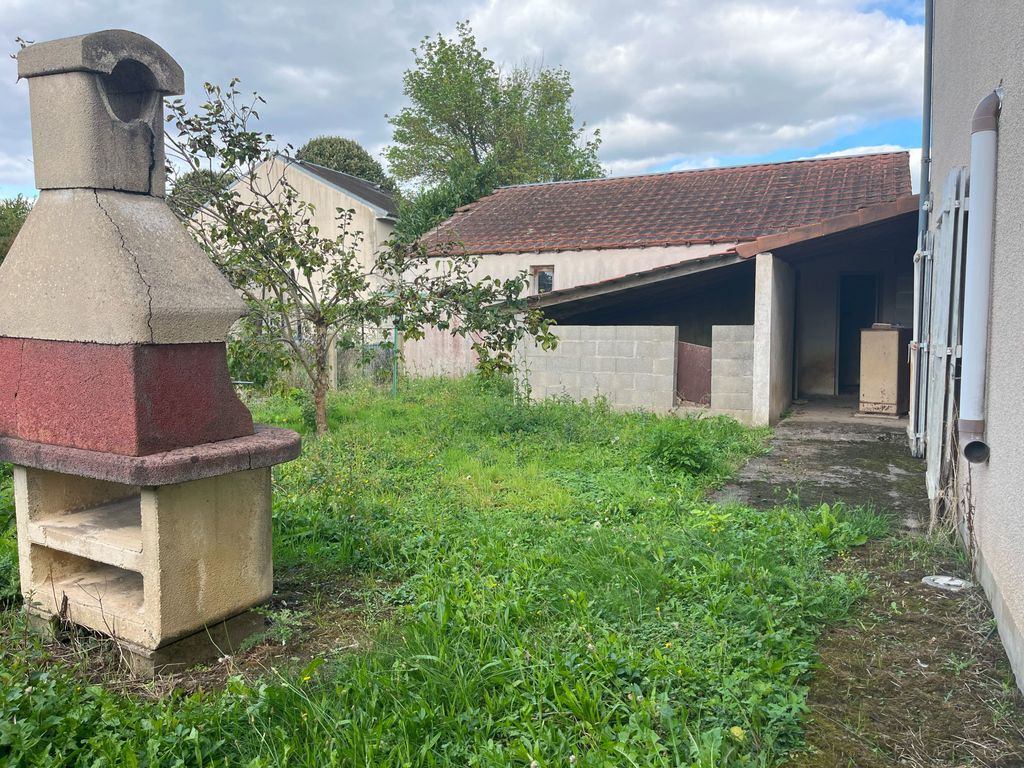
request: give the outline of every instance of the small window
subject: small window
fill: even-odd
[[[551,292],[553,288],[554,266],[531,266],[532,280],[532,292],[535,294],[541,294]]]

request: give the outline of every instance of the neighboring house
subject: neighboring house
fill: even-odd
[[[252,195],[250,184],[264,190],[272,189],[275,180],[284,176],[295,190],[301,200],[315,207],[312,223],[319,228],[322,237],[334,237],[342,233],[337,218],[339,209],[355,211],[349,227],[350,232],[361,232],[361,239],[356,248],[360,263],[369,269],[380,249],[392,238],[397,217],[397,205],[392,196],[366,180],[312,163],[279,156],[260,165],[254,172],[252,181],[236,183],[236,189],[243,200]],[[365,330],[365,343],[371,344],[380,342],[390,333],[389,329]],[[337,366],[337,353],[331,352],[332,364]],[[337,382],[337,368],[331,381]]]
[[[982,4],[939,0],[928,3],[926,34],[932,43],[930,105],[925,117],[931,153],[922,184],[927,226],[918,264],[913,405],[909,430],[913,452],[927,457],[928,490],[936,515],[944,510],[953,513],[989,600],[1019,686],[1024,682],[1024,494],[1024,366],[1024,259],[1021,252],[1024,235],[1024,22],[1020,0],[991,0]]]
[[[252,184],[263,185],[262,189],[271,189],[275,179],[285,177],[303,201],[314,206],[315,212],[312,223],[317,226],[324,237],[333,237],[340,234],[337,218],[338,209],[355,211],[349,229],[362,234],[362,241],[357,249],[362,263],[369,265],[380,248],[392,237],[397,219],[397,205],[392,196],[366,180],[311,163],[280,156],[257,166]],[[249,194],[246,183],[238,183],[236,188],[243,199]]]
[[[917,199],[912,197],[908,154],[898,152],[596,180],[509,187],[466,207],[429,235],[434,242],[459,241],[468,252],[481,255],[480,274],[506,278],[525,270],[531,274],[532,303],[558,322],[557,333],[565,340],[553,354],[523,346],[534,395],[605,396],[616,407],[669,410],[681,402],[704,404],[752,424],[774,423],[795,396],[855,393],[859,380],[860,329],[877,322],[908,326],[912,323],[913,269]],[[466,344],[435,333],[402,349],[412,373],[457,375],[471,370],[474,359]]]

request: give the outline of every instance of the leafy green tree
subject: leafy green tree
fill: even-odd
[[[404,238],[418,236],[461,206],[503,185],[600,177],[604,175],[597,154],[601,142],[598,130],[588,136],[585,126],[577,127],[571,103],[573,94],[570,74],[562,68],[517,68],[504,74],[478,44],[467,21],[457,25],[457,39],[424,38],[415,54],[415,66],[403,76],[404,92],[411,104],[388,118],[393,128],[393,143],[385,152],[392,173],[401,181],[417,181],[425,188],[404,208],[409,218],[398,226]]]
[[[216,195],[232,182],[231,176],[225,172],[206,168],[198,168],[180,174],[174,177],[167,198],[168,205],[182,218],[189,218],[198,210],[209,203]]]
[[[2,263],[29,213],[33,204],[20,193],[17,197],[0,200],[0,263]]]
[[[508,280],[474,277],[480,258],[465,255],[452,244],[441,244],[428,252],[423,246],[389,243],[365,263],[358,253],[363,234],[351,228],[354,211],[336,210],[339,235],[326,237],[313,222],[314,207],[301,198],[287,178],[288,157],[273,144],[273,137],[258,130],[256,106],[264,101],[254,93],[252,101],[242,101],[235,79],[227,89],[206,83],[206,101],[193,113],[180,98],[168,103],[168,141],[170,154],[191,171],[217,168],[234,183],[216,190],[199,214],[184,220],[193,235],[246,300],[256,326],[273,335],[311,382],[318,435],[327,432],[326,396],[329,388],[330,352],[336,346],[354,346],[362,330],[383,328],[398,320],[405,338],[421,338],[426,327],[441,328],[470,339],[486,371],[510,371],[513,353],[520,340],[528,336],[547,346],[556,342],[539,310],[529,310],[521,296],[529,280],[524,272]]]
[[[319,165],[366,180],[393,194],[399,189],[394,179],[387,175],[380,163],[355,141],[350,139],[336,136],[322,136],[310,140],[295,153],[297,159]]]

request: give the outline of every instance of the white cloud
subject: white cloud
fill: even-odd
[[[15,35],[41,41],[103,28],[130,28],[153,38],[182,63],[193,103],[204,80],[221,83],[240,75],[243,90],[258,90],[268,101],[261,111],[263,128],[295,146],[318,134],[343,132],[375,151],[388,144],[391,129],[383,115],[396,112],[403,103],[401,73],[413,63],[412,49],[424,35],[451,34],[458,19],[470,18],[479,42],[505,67],[531,63],[565,67],[573,74],[578,118],[603,129],[602,162],[615,173],[630,173],[717,158],[812,149],[882,121],[916,116],[919,112],[922,27],[886,16],[879,8],[896,8],[912,17],[910,0],[889,0],[884,4],[855,0],[654,0],[624,5],[617,0],[429,0],[385,0],[372,4],[263,0],[227,0],[222,3],[114,0],[71,0],[49,3],[0,0],[0,36],[13,51]],[[0,144],[9,159],[31,157],[26,84],[16,82],[14,61],[0,58]],[[31,184],[31,167],[20,160],[3,168],[9,183]]]
[[[573,75],[580,118],[603,128],[603,160],[613,169],[634,161],[672,155],[686,157],[712,155],[748,156],[780,150],[817,147],[880,121],[914,116],[919,113],[922,29],[852,0],[822,0],[816,3],[728,0],[650,0],[625,13],[617,0],[589,2],[590,13],[576,16],[554,31],[547,27],[540,11],[534,24],[527,24],[522,9],[513,28],[507,27],[504,2],[491,2],[471,17],[480,38],[487,41],[493,52],[510,60],[523,48],[543,51],[545,61],[564,63]],[[528,8],[545,7],[551,3],[532,2]]]

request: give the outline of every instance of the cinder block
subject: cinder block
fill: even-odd
[[[590,339],[578,341],[578,353],[584,360],[595,357],[597,354],[597,341]]]
[[[712,346],[718,345],[718,342],[743,341],[753,341],[754,335],[754,329],[752,325],[738,325],[724,326],[712,326]]]
[[[596,373],[605,372],[614,372],[617,358],[613,357],[593,357],[585,361],[587,366],[592,371]]]
[[[579,326],[567,325],[556,325],[555,328],[556,335],[563,341],[576,340],[580,338],[583,329]]]
[[[715,408],[712,407],[707,411],[708,415],[716,416],[721,415],[733,418],[740,423],[749,426],[752,424],[752,410],[734,410]]]
[[[556,356],[552,360],[549,369],[554,372],[559,374],[569,372],[575,372],[580,370],[580,358],[556,352]]]
[[[636,342],[632,341],[616,341],[614,345],[614,356],[619,357],[633,357],[636,353]]]
[[[752,376],[712,376],[712,399],[717,394],[745,394],[749,397],[752,392]]]
[[[637,339],[637,328],[633,326],[616,326],[614,329],[614,339],[622,341],[632,341]]]
[[[597,387],[603,395],[609,396],[616,391],[624,387],[620,384],[624,381],[628,382],[628,388],[632,388],[632,376],[623,376],[619,374],[611,373],[597,373],[594,377]]]
[[[675,375],[676,367],[676,360],[674,356],[665,356],[661,357],[656,357],[653,361],[653,373],[658,374],[664,374]]]
[[[574,390],[578,389],[580,381],[580,373],[577,371],[565,371],[558,373],[556,378],[552,382],[553,385],[562,389],[572,395]]]
[[[640,373],[649,374],[653,372],[653,360],[643,357],[638,356],[634,357],[627,357],[617,358],[615,362],[615,368],[616,372],[631,373]]]
[[[716,358],[712,360],[712,379],[719,377],[752,376],[753,368],[753,362],[752,357],[739,359]]]
[[[596,355],[599,357],[613,358],[617,356],[618,342],[611,340],[598,340]]]
[[[649,373],[638,373],[634,378],[634,388],[639,391],[643,391],[650,394],[662,392],[674,392],[674,377],[662,375],[656,375]]]
[[[644,340],[639,340],[635,342],[634,355],[638,357],[651,358],[658,356],[662,356],[664,352],[663,346],[655,342]]]
[[[717,393],[713,392],[711,399],[711,407],[715,409],[734,410],[738,411],[749,410],[753,407],[750,394],[733,393]]]
[[[753,359],[753,341],[715,341],[713,344],[713,360],[738,359]]]

